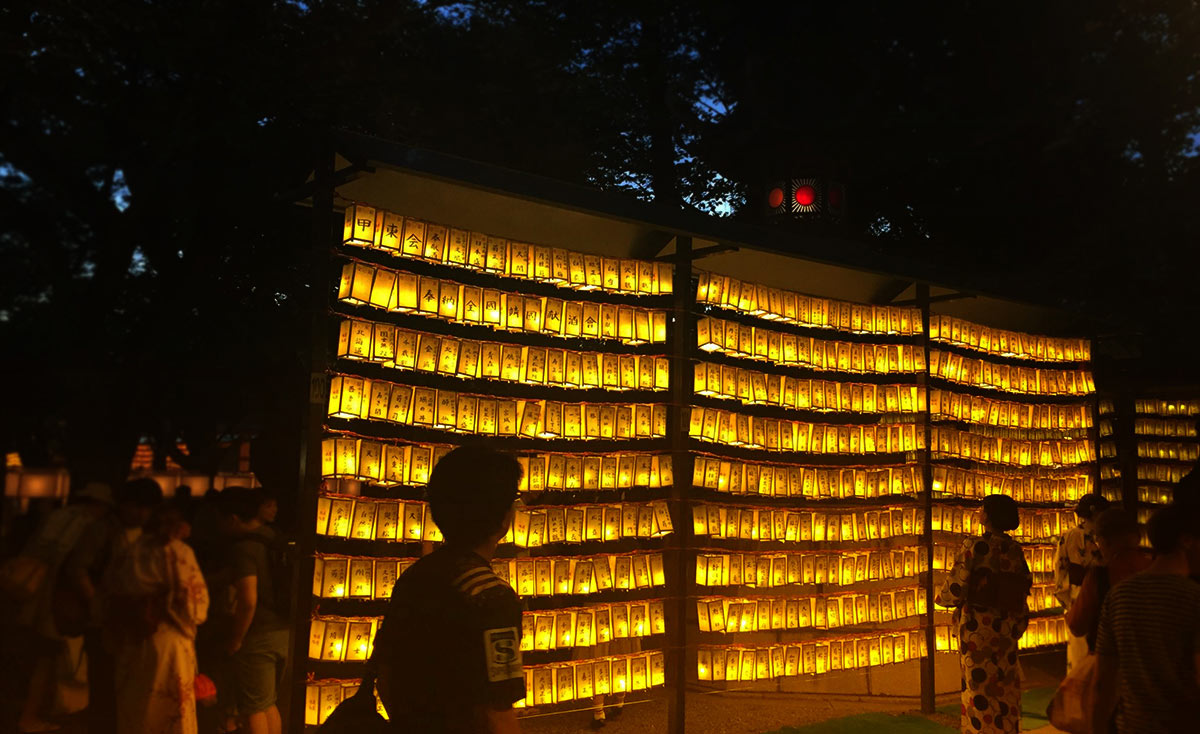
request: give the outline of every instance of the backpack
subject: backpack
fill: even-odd
[[[260,533],[250,533],[234,538],[234,542],[246,541],[258,544],[264,547],[271,579],[273,596],[268,601],[275,612],[286,619],[290,616],[292,596],[290,592],[295,564],[292,559],[294,544],[286,541],[279,535],[272,539]]]
[[[367,674],[363,679],[356,693],[352,696],[342,701],[318,730],[319,734],[385,734],[391,730],[387,721],[378,713],[375,694],[375,681],[373,675]]]

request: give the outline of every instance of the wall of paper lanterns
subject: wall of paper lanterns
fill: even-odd
[[[1097,487],[1089,342],[1031,335],[934,315],[927,334],[919,307],[850,303],[697,270],[687,301],[695,328],[684,333],[675,317],[673,265],[548,247],[428,221],[365,204],[351,204],[345,211],[321,464],[323,479],[314,525],[316,548],[305,721],[318,726],[353,691],[395,581],[417,558],[443,541],[421,494],[437,461],[469,436],[484,436],[515,453],[525,470],[517,516],[492,565],[527,604],[521,644],[526,656],[527,707],[583,701],[600,692],[644,690],[664,684],[670,601],[689,587],[690,681],[760,681],[901,664],[930,654],[923,628],[930,612],[920,572],[946,573],[963,538],[981,533],[978,501],[990,493],[1009,494],[1021,504],[1020,540],[1036,576],[1029,603],[1036,615],[1023,647],[1055,644],[1065,634],[1051,588],[1054,542],[1073,520],[1066,508]],[[1161,416],[1145,416],[1146,450],[1163,468],[1192,455],[1194,435]],[[682,532],[696,557],[687,579],[675,579],[669,569],[667,540]],[[948,611],[934,609],[936,652],[951,652],[957,643]],[[684,386],[672,385],[676,339],[687,359]],[[605,643],[622,637],[639,641],[633,653],[609,654]],[[692,477],[677,476],[671,453],[687,455]],[[679,508],[667,500],[678,481],[688,498]],[[923,506],[929,492],[935,502],[929,528]],[[684,405],[672,402],[674,388],[690,393]]]
[[[1065,623],[1050,588],[1053,582],[1053,556],[1058,537],[1076,523],[1071,508],[1081,497],[1096,490],[1095,469],[1098,456],[1094,425],[1094,383],[1090,366],[1091,348],[1087,340],[1053,338],[994,329],[947,316],[930,317],[930,390],[934,502],[944,502],[943,515],[951,504],[999,493],[1014,497],[1020,506],[1021,525],[1011,534],[1024,545],[1026,559],[1035,579],[1028,601],[1033,618],[1020,647],[1026,649],[1065,641]],[[978,514],[970,525],[978,533]]]
[[[674,270],[668,263],[604,257],[444,226],[358,203],[346,209],[337,291],[324,439],[320,447],[323,480],[314,523],[316,546],[306,700],[306,723],[318,725],[353,688],[397,577],[443,540],[422,494],[436,463],[467,436],[484,436],[516,454],[524,469],[520,507],[492,565],[527,604],[523,638],[529,706],[584,700],[601,691],[639,691],[663,684],[666,569],[663,548],[675,525],[665,498],[674,481],[667,434],[671,365],[666,349]],[[607,645],[617,639],[637,640],[643,652],[610,654]]]
[[[1189,398],[1137,397],[1121,399],[1109,397],[1099,401],[1100,430],[1101,482],[1104,495],[1112,502],[1123,503],[1136,514],[1143,527],[1142,544],[1148,547],[1149,541],[1144,527],[1155,508],[1173,502],[1175,493],[1174,488],[1194,467],[1200,456],[1200,438],[1197,434],[1197,419],[1200,415],[1200,400]],[[1132,468],[1132,476],[1125,476],[1124,471]]]

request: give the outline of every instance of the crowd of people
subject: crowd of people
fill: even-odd
[[[1084,714],[1072,721],[1078,734],[1172,734],[1200,727],[1200,494],[1186,483],[1177,489],[1175,502],[1154,512],[1148,523],[1149,551],[1141,547],[1141,531],[1135,516],[1096,495],[1088,495],[1076,505],[1077,525],[1066,532],[1058,543],[1054,593],[1065,610],[1070,633],[1067,649],[1067,675],[1081,677],[1076,690]],[[983,500],[983,537],[966,539],[936,602],[954,608],[960,632],[962,675],[961,732],[975,734],[1016,734],[1021,727],[1019,643],[1030,617],[1026,598],[1033,581],[1019,544],[1008,534],[1019,526],[1018,505],[1010,498],[996,494]]]
[[[155,482],[139,478],[116,488],[89,484],[69,504],[46,517],[21,554],[0,568],[0,587],[20,603],[8,611],[27,646],[20,678],[27,683],[16,730],[47,733],[60,728],[46,717],[51,706],[63,706],[63,672],[85,669],[88,734],[170,734],[281,733],[277,698],[289,652],[290,579],[287,548],[272,525],[279,505],[265,491],[231,487],[193,503],[167,502]],[[399,731],[517,733],[513,703],[525,697],[520,646],[521,604],[511,586],[492,571],[490,560],[513,518],[522,468],[512,456],[476,446],[456,449],[441,460],[429,479],[428,503],[447,541],[398,579],[359,695],[347,701],[337,731],[373,731],[384,724],[375,714],[375,690]],[[1137,518],[1094,494],[1077,505],[1078,524],[1060,539],[1055,589],[1071,632],[1068,678],[1093,670],[1087,716],[1080,734],[1168,734],[1194,730],[1200,715],[1200,491],[1181,485],[1174,503],[1153,513],[1147,529],[1151,550],[1143,550]],[[1033,580],[1020,545],[1010,534],[1021,522],[1015,501],[995,494],[983,499],[983,534],[965,540],[935,602],[956,609],[962,660],[961,728],[964,733],[1017,734],[1021,723],[1019,642],[1029,623],[1028,596]],[[593,724],[620,713],[622,701],[597,699]]]
[[[64,714],[77,714],[90,734],[221,734],[238,731],[254,734],[278,734],[283,730],[276,700],[288,655],[288,601],[291,581],[286,543],[273,526],[279,503],[266,490],[233,487],[192,500],[186,492],[166,500],[157,482],[142,477],[113,488],[92,483],[72,495],[71,503],[43,518],[17,557],[6,562],[2,574],[5,628],[16,630],[13,661],[19,670],[11,679],[24,685],[10,723],[19,732],[52,732],[61,728]]]

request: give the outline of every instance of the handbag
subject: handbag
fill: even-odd
[[[375,692],[375,681],[373,675],[367,674],[354,695],[342,701],[321,726],[318,734],[385,734],[390,731],[388,722],[378,713]]]
[[[197,703],[206,706],[216,705],[218,692],[217,688],[213,680],[208,676],[202,673],[196,673],[194,677],[194,693]]]
[[[1059,686],[1047,708],[1047,717],[1053,726],[1069,734],[1092,734],[1094,730],[1092,724],[1092,708],[1095,700],[1097,680],[1097,655],[1089,654],[1073,667],[1071,671]]]

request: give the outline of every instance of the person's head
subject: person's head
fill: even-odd
[[[983,511],[983,522],[988,529],[1001,532],[1008,532],[1017,528],[1020,522],[1017,503],[1010,496],[997,494],[985,497],[982,503]]]
[[[1121,551],[1137,547],[1140,540],[1140,531],[1136,518],[1130,513],[1118,507],[1111,507],[1096,515],[1095,520],[1095,527],[1097,543],[1105,559],[1110,560]]]
[[[1152,548],[1159,555],[1182,551],[1187,559],[1191,573],[1200,573],[1200,498],[1193,494],[1186,494],[1182,496],[1177,494],[1173,503],[1156,511],[1151,517],[1148,527],[1148,533]]]
[[[191,529],[182,512],[175,504],[162,504],[153,510],[144,528],[144,533],[153,542],[164,544],[172,540],[186,540],[190,535]]]
[[[511,520],[523,471],[519,462],[512,456],[481,445],[470,445],[456,448],[441,459],[431,473],[427,488],[427,497],[434,521],[448,543],[473,546],[502,539]]]
[[[1109,501],[1101,495],[1089,494],[1079,500],[1075,509],[1075,513],[1079,520],[1086,522],[1093,520],[1102,512],[1107,509],[1109,505]]]
[[[246,487],[226,487],[220,494],[218,501],[222,520],[221,529],[228,534],[237,534],[246,532],[260,526],[261,522],[258,517],[260,498],[257,491]]]
[[[273,492],[265,489],[259,489],[259,504],[257,516],[263,524],[270,524],[274,522],[278,514],[279,507],[277,498]]]
[[[1153,513],[1147,525],[1148,537],[1153,550],[1158,557],[1180,554],[1185,558],[1193,571],[1200,570],[1200,524],[1194,507],[1181,507],[1172,505],[1160,508]]]
[[[140,478],[126,481],[119,489],[117,495],[117,514],[122,525],[129,528],[144,527],[150,518],[155,509],[161,505],[163,498],[163,492],[157,482],[149,478]]]

